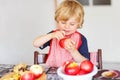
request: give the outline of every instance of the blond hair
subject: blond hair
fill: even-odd
[[[76,0],[64,0],[58,7],[55,13],[55,19],[57,22],[61,20],[67,21],[68,19],[72,17],[76,17],[76,19],[79,23],[79,26],[82,26],[84,19],[84,11],[82,5]]]

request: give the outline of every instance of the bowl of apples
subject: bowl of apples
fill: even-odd
[[[66,63],[62,66],[58,68],[57,73],[62,79],[63,77],[63,80],[92,80],[92,78],[98,71],[97,67],[94,65],[93,65],[91,61],[87,60],[84,61],[80,63],[75,62],[71,61],[73,62],[69,61],[65,62]]]

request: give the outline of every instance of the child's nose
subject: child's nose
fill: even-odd
[[[67,24],[66,23],[65,28],[69,28],[69,24]]]

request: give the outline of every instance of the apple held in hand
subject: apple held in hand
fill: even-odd
[[[43,73],[44,70],[43,70],[42,66],[38,65],[32,65],[30,68],[30,70],[34,75],[35,78],[39,78]]]
[[[80,66],[80,70],[82,70],[87,73],[91,73],[89,72],[93,71],[94,66],[92,62],[88,60],[84,60],[86,61],[81,62]]]
[[[71,75],[77,75],[79,73],[80,69],[79,65],[75,62],[70,62],[66,65],[65,66],[64,70],[66,74]]]
[[[21,76],[21,80],[35,80],[34,75],[34,74],[29,71],[24,72]]]
[[[60,40],[59,43],[59,44],[61,48],[65,48],[65,44],[66,40],[70,39],[68,38],[64,38]]]

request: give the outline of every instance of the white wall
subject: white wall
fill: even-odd
[[[33,54],[34,50],[40,50],[38,49],[33,47],[32,42],[36,37],[42,34],[44,34],[48,32],[54,28],[55,27],[54,16],[54,0],[41,0],[43,1],[37,0],[0,0],[0,56],[1,54],[0,63],[16,64],[22,62],[29,64],[32,64],[33,62]],[[103,60],[106,61],[120,62],[120,48],[119,50],[120,44],[120,36],[119,38],[120,30],[120,22],[119,24],[120,18],[120,9],[119,11],[120,4],[120,0],[112,0],[112,6],[95,6],[97,7],[91,6],[85,6],[85,21],[84,26],[82,29],[78,30],[85,35],[88,39],[89,50],[91,51],[95,51],[96,49],[101,48],[103,49]],[[46,49],[42,51],[45,52],[49,49]],[[58,0],[60,1],[62,0]]]
[[[35,48],[33,47],[32,43],[33,39],[34,39],[38,36],[49,31],[53,28],[54,28],[54,17],[53,19],[54,11],[54,4],[52,0],[16,0],[0,0],[0,55],[1,55],[0,59],[0,63],[10,63],[8,64],[24,62],[29,64],[33,63],[33,52]]]
[[[99,48],[102,48],[103,52],[103,60],[105,61],[120,62],[120,48],[119,50],[120,46],[120,35],[119,37],[120,31],[120,8],[119,10],[120,6],[120,0],[112,0],[112,6],[95,6],[97,7],[93,6],[85,7],[85,18],[84,29],[83,27],[82,31],[86,36],[88,38],[89,48],[90,51],[94,51]]]

